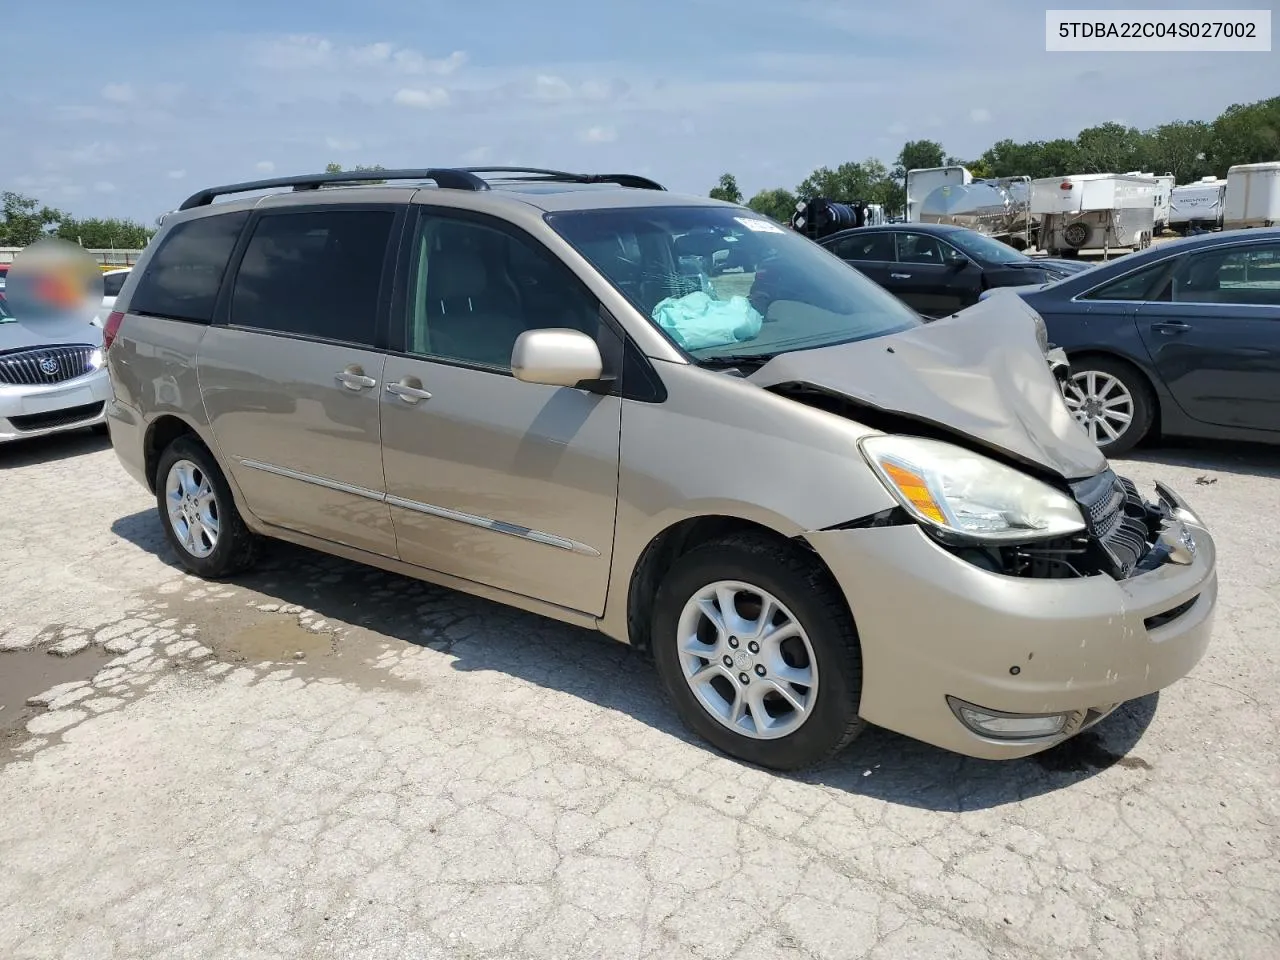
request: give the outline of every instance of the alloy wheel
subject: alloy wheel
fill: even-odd
[[[739,581],[716,581],[699,590],[685,603],[678,621],[678,656],[683,675],[701,706],[722,725],[739,734],[754,739],[775,739],[794,733],[811,715],[818,692],[818,667],[813,647],[802,625],[776,597],[761,588]]]
[[[1115,443],[1131,428],[1135,412],[1134,396],[1120,379],[1108,373],[1095,370],[1086,370],[1074,373],[1062,388],[1067,407],[1096,444],[1103,445]]]
[[[177,539],[184,549],[194,557],[202,559],[208,557],[217,547],[220,528],[220,514],[217,498],[208,475],[197,464],[183,458],[174,462],[166,476],[165,495],[169,521]]]

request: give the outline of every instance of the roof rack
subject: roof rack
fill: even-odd
[[[456,169],[436,169],[359,170],[266,179],[208,188],[188,197],[177,209],[185,210],[210,204],[218,196],[276,188],[291,187],[296,191],[317,189],[321,186],[351,184],[395,180],[433,180],[439,187],[477,191],[489,189],[489,185],[479,177]]]
[[[477,175],[484,174],[512,174],[499,179],[516,182],[555,182],[589,184],[594,183],[612,184],[632,188],[665,191],[665,187],[651,179],[633,174],[582,174],[548,169],[505,166],[494,167],[473,167],[459,168],[458,172]]]
[[[432,180],[439,188],[478,191],[491,189],[489,183],[479,173],[511,174],[498,179],[518,182],[607,183],[639,189],[666,190],[663,186],[648,178],[630,174],[580,174],[535,168],[507,167],[474,167],[464,168],[397,169],[391,170],[372,169],[265,179],[207,188],[189,196],[177,209],[184,210],[211,204],[218,196],[288,187],[296,191],[313,190],[321,187],[398,180]]]

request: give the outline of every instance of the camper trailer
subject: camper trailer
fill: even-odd
[[[1193,229],[1214,230],[1222,226],[1224,213],[1224,199],[1228,181],[1212,176],[1205,176],[1200,181],[1174,187],[1171,194],[1169,225],[1172,230],[1184,235]]]
[[[1156,190],[1153,203],[1154,209],[1154,233],[1158,234],[1169,226],[1171,199],[1172,191],[1176,183],[1176,177],[1171,173],[1159,175],[1150,172],[1132,171],[1124,175],[1152,179],[1156,184]]]
[[[1269,227],[1280,223],[1280,162],[1233,165],[1228,171],[1224,205],[1223,229],[1233,229],[1255,227]]]
[[[1035,225],[1029,213],[1029,177],[974,180],[968,184],[944,184],[927,195],[919,204],[917,222],[955,225],[968,228],[1021,249],[1035,245]]]
[[[933,191],[944,185],[968,186],[973,180],[972,174],[964,166],[952,165],[933,168],[918,168],[907,171],[905,180],[906,202],[906,221],[911,222],[920,222],[920,209],[923,202]]]
[[[1040,219],[1038,246],[1052,256],[1075,257],[1084,249],[1100,249],[1106,252],[1119,248],[1139,250],[1149,246],[1154,230],[1154,200],[1156,184],[1153,178],[1120,174],[1100,173],[1038,179],[1031,182],[1030,214]]]

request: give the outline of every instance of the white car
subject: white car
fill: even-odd
[[[106,428],[106,404],[113,392],[103,360],[101,328],[82,319],[46,320],[27,324],[12,315],[8,303],[0,298],[0,443],[86,427]]]
[[[131,267],[127,267],[103,272],[104,291],[101,308],[95,316],[93,323],[100,327],[113,309],[116,298],[131,273]]]

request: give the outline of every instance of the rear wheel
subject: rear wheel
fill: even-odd
[[[784,770],[805,768],[835,755],[866,726],[857,713],[861,689],[861,656],[854,627],[839,589],[821,564],[787,544],[780,545],[754,536],[738,536],[697,547],[674,563],[657,594],[651,643],[659,675],[683,722],[725,753],[761,766]]]
[[[157,505],[166,535],[185,569],[203,578],[219,579],[250,568],[257,557],[258,539],[245,525],[236,508],[227,482],[213,457],[203,445],[188,437],[179,437],[162,452],[157,465],[156,486]]]
[[[1148,383],[1138,370],[1125,362],[1105,357],[1087,357],[1071,361],[1071,376],[1062,386],[1065,401],[1073,415],[1107,457],[1117,456],[1129,451],[1147,436],[1153,423],[1155,404],[1154,395]]]

